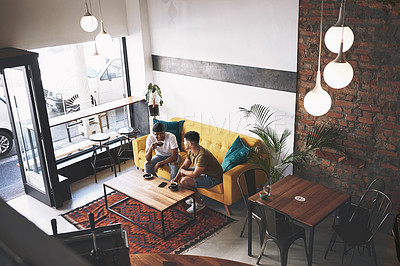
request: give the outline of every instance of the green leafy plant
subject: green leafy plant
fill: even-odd
[[[263,168],[269,176],[271,184],[283,177],[283,173],[291,163],[297,167],[301,161],[306,161],[306,158],[312,150],[324,148],[330,148],[344,155],[342,147],[337,142],[339,135],[337,129],[331,128],[324,124],[313,127],[307,135],[305,148],[301,150],[288,154],[287,149],[287,138],[291,135],[291,131],[286,128],[280,136],[271,126],[274,121],[270,121],[274,114],[269,108],[260,104],[255,104],[248,109],[239,106],[239,110],[243,113],[245,118],[253,118],[255,122],[248,125],[249,131],[257,135],[261,140],[263,144],[254,146],[251,149],[250,162],[259,167]]]
[[[159,86],[155,84],[149,83],[148,88],[147,86],[147,91],[145,95],[146,99],[146,101],[149,105],[151,98],[152,100],[152,104],[154,108],[156,104],[155,99],[155,95],[153,94],[157,93],[160,99],[159,101],[159,105],[162,106],[163,102],[161,90]],[[154,95],[153,96],[153,97],[150,96]]]

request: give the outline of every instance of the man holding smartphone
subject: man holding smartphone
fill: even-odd
[[[153,125],[153,133],[148,136],[146,140],[146,145],[145,156],[146,160],[145,167],[145,172],[156,176],[157,169],[165,164],[168,164],[171,170],[170,173],[170,178],[172,179],[176,176],[178,169],[180,160],[178,144],[175,135],[171,133],[165,131],[165,128],[163,124],[158,122]],[[153,157],[153,151],[155,151],[155,155]]]

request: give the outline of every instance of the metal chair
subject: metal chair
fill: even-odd
[[[241,173],[237,178],[237,183],[239,187],[241,194],[247,210],[249,209],[248,203],[248,197],[253,195],[262,189],[257,188],[257,180],[263,179],[265,183],[268,177],[264,169],[258,168],[252,168]],[[258,205],[257,204],[258,208],[254,208],[252,215],[252,219],[256,221],[259,227],[260,239],[260,245],[262,245],[265,233],[265,226],[264,222],[265,218],[264,209],[262,206]],[[246,219],[240,234],[240,237],[242,237],[247,224],[247,214]]]
[[[260,254],[257,260],[257,264],[259,264],[265,249],[267,242],[270,240],[274,241],[277,245],[280,251],[281,265],[286,266],[287,262],[288,254],[290,246],[297,240],[301,238],[303,239],[306,256],[308,262],[309,258],[307,250],[306,240],[305,233],[305,229],[293,223],[293,219],[285,213],[281,213],[271,209],[267,209],[266,214],[266,218],[265,222],[266,226],[266,232]]]
[[[357,204],[351,203],[349,207],[349,209],[345,208],[340,209],[338,213],[335,217],[333,225],[334,225],[347,222],[348,218],[348,214],[354,213],[355,210],[357,206]],[[385,191],[385,184],[384,180],[380,178],[376,178],[369,184],[366,191],[373,189],[383,192]],[[354,217],[354,219],[356,219],[361,223],[362,223],[369,220],[368,219],[369,213],[367,209],[362,206],[358,213],[356,214],[360,217]],[[333,249],[333,247],[336,242],[336,234],[332,233],[331,239],[329,243],[326,251],[324,257],[324,259],[326,259],[328,252]],[[369,245],[367,248],[369,255],[371,255]]]
[[[115,162],[111,154],[109,147],[105,142],[110,139],[109,135],[105,133],[97,133],[92,135],[88,138],[92,141],[100,143],[98,144],[93,144],[93,153],[91,157],[91,164],[93,168],[95,180],[95,183],[97,183],[97,177],[96,173],[97,169],[99,169],[111,167],[111,170],[115,172],[114,173],[115,177],[117,177],[116,167]],[[99,149],[101,152],[104,147],[106,151],[106,156],[102,158],[97,158],[98,156],[97,150]],[[104,161],[109,162],[105,164],[100,163]]]
[[[400,261],[400,236],[399,232],[400,226],[400,213],[398,213],[395,218],[394,227],[393,225],[392,235],[393,233],[396,249],[397,256],[399,263]]]
[[[392,211],[392,200],[384,193],[375,189],[371,189],[364,193],[350,218],[349,222],[336,224],[332,226],[334,232],[344,243],[342,257],[342,266],[344,259],[344,254],[348,251],[345,246],[349,246],[353,250],[350,262],[351,265],[355,252],[356,247],[366,247],[371,249],[375,264],[378,265],[376,255],[373,239],[376,233]],[[368,215],[367,216],[365,210],[367,210]]]
[[[121,159],[133,159],[132,138],[137,138],[138,129],[130,127],[124,127],[119,129],[118,129],[117,133],[121,135],[120,140],[120,147],[117,153],[117,157],[119,169],[119,172],[121,172],[121,166],[120,168]]]

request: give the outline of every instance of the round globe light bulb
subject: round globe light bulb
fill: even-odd
[[[84,31],[88,32],[92,32],[96,30],[98,26],[98,22],[96,18],[97,17],[95,17],[89,13],[87,13],[81,18],[80,23],[81,27]]]
[[[324,70],[323,74],[325,82],[331,87],[336,89],[340,89],[346,87],[351,81],[353,77],[354,72],[352,67],[347,61],[343,62],[335,62],[335,60],[327,64]]]
[[[322,88],[321,83],[320,71],[317,72],[316,84],[313,90],[309,91],[306,95],[304,99],[304,107],[306,111],[310,114],[314,116],[321,116],[325,114],[330,110],[332,102],[331,99],[330,95]]]
[[[354,41],[354,36],[353,32],[348,26],[344,26],[342,30],[342,27],[343,26],[331,26],[326,33],[324,38],[326,47],[332,52],[335,53],[339,53],[340,46],[342,38],[342,32],[343,30],[343,52],[345,52],[350,49]]]
[[[104,30],[104,26],[102,20],[101,22],[101,29],[100,33],[96,36],[95,41],[97,49],[97,51],[101,54],[107,54],[112,52],[113,45],[112,42],[112,37]]]

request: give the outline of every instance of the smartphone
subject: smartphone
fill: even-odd
[[[166,186],[167,184],[167,182],[163,182],[159,184],[159,185],[157,186],[161,188]]]

